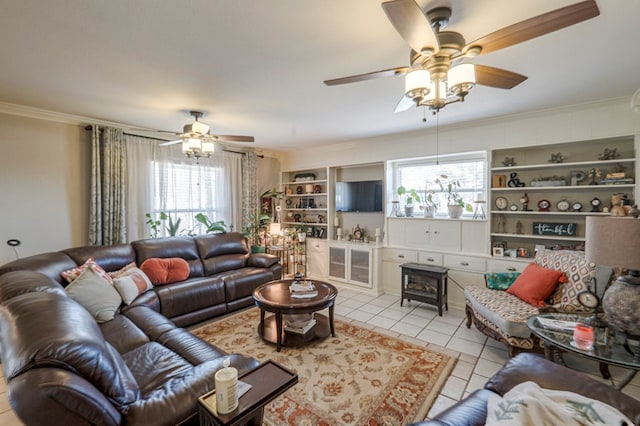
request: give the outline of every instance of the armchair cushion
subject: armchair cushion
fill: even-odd
[[[546,268],[530,263],[524,270],[510,287],[505,291],[514,295],[536,307],[541,307],[546,305],[545,301],[554,291],[560,282],[566,282],[566,277],[564,272]]]

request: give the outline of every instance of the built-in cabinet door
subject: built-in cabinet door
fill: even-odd
[[[369,286],[370,281],[370,277],[369,273],[370,269],[370,250],[361,250],[350,248],[349,252],[350,264],[349,277],[351,281],[364,284]]]
[[[329,249],[329,277],[343,280],[347,280],[346,272],[347,252],[345,247],[339,247],[331,246]]]
[[[430,220],[417,220],[407,220],[405,223],[405,245],[409,247],[420,248],[431,248],[439,250],[445,250],[456,251],[460,250],[460,221]]]
[[[307,266],[308,276],[318,279],[323,280],[327,278],[327,240],[311,239],[307,239]]]

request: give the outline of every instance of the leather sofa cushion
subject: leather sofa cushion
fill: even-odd
[[[148,307],[143,305],[138,305],[123,311],[123,314],[139,329],[147,336],[149,340],[154,341],[158,339],[163,334],[175,328],[175,325],[167,317]]]
[[[0,304],[17,296],[28,293],[37,292],[47,292],[56,293],[61,295],[65,295],[64,288],[55,280],[40,273],[26,270],[10,272],[0,276]]]
[[[137,264],[141,264],[146,260],[152,258],[167,258],[178,257],[186,260],[189,265],[190,271],[189,278],[204,276],[203,269],[194,237],[168,237],[166,238],[158,238],[135,241],[131,243],[135,251],[137,259]]]
[[[90,258],[93,258],[98,265],[108,272],[119,270],[129,264],[136,261],[135,253],[131,244],[122,244],[118,245],[89,246],[70,248],[62,251],[75,261],[78,266],[84,263]]]
[[[106,341],[116,348],[119,353],[125,353],[149,342],[150,340],[148,336],[126,316],[121,314],[116,314],[113,320],[99,324],[99,326]]]
[[[555,390],[563,390],[578,393],[589,398],[596,399],[616,408],[635,423],[640,425],[640,403],[635,399],[619,391],[614,390],[611,386],[591,378],[579,371],[575,371],[550,361],[537,354],[527,353],[521,353],[508,361],[486,384],[485,388],[502,396],[516,385],[526,381],[533,381],[543,388]]]
[[[31,256],[13,261],[0,267],[0,275],[13,271],[26,270],[39,272],[63,285],[67,284],[63,277],[60,275],[63,271],[74,268],[79,265],[70,257],[62,252],[51,252]]]
[[[184,259],[178,258],[149,258],[140,265],[140,269],[145,273],[151,282],[155,285],[169,284],[172,283],[186,280],[189,276],[190,270],[189,265]]]
[[[180,328],[175,328],[163,334],[157,339],[157,342],[177,353],[193,365],[198,365],[210,360],[226,355],[226,352],[206,342],[200,338]]]
[[[142,398],[144,398],[153,390],[161,387],[168,381],[175,377],[179,377],[183,375],[194,366],[174,352],[158,343],[154,342],[149,342],[130,351],[122,355],[125,362],[129,368],[140,388]]]
[[[165,419],[166,413],[171,412],[172,424],[182,424],[191,418],[197,411],[198,398],[214,388],[214,378],[215,372],[222,368],[223,357],[209,361],[186,370],[181,374],[176,374],[160,386],[152,390],[144,397],[123,409],[123,424],[148,425],[169,424],[160,422],[160,419]],[[241,375],[251,369],[256,368],[259,364],[257,360],[239,355],[234,354],[230,356],[232,366],[238,369],[238,374]]]
[[[253,268],[248,267],[226,276],[224,279],[226,287],[226,301],[230,302],[244,297],[251,296],[256,287],[263,283],[273,280],[273,274],[269,269]]]
[[[194,237],[201,258],[203,263],[205,275],[211,275],[227,271],[245,267],[250,255],[250,250],[247,239],[241,233],[235,232],[221,234],[211,234],[198,236]]]
[[[2,361],[6,379],[9,381],[22,373],[34,368],[53,367],[65,369],[76,373],[91,383],[103,393],[115,406],[122,406],[130,403],[138,398],[139,390],[129,370],[113,347],[106,342],[97,324],[85,309],[68,297],[49,292],[35,292],[17,296],[4,303],[0,313],[0,344],[2,348]]]
[[[225,302],[225,289],[223,280],[219,277],[208,277],[206,278],[195,278],[182,282],[172,284],[168,286],[160,286],[154,289],[160,300],[161,310],[162,314],[170,318]]]
[[[280,260],[279,257],[272,254],[256,253],[251,255],[248,261],[247,265],[251,267],[268,268],[276,264]]]

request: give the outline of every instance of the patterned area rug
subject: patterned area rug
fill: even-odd
[[[259,310],[254,308],[197,329],[193,333],[231,353],[240,353],[252,356],[261,361],[271,359],[295,371],[299,377],[299,383],[265,408],[265,422],[270,425],[400,425],[424,419],[428,411],[455,365],[455,359],[447,355],[376,332],[336,320],[336,335],[300,348],[282,348],[281,352],[276,352],[275,345],[264,343],[258,336]]]

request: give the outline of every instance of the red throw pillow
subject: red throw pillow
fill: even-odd
[[[546,305],[545,301],[554,291],[559,283],[564,283],[568,281],[564,272],[542,267],[531,262],[505,292],[512,294],[534,306],[538,307],[542,307]]]
[[[190,272],[189,264],[183,258],[149,258],[142,263],[140,268],[148,277],[154,285],[159,285],[182,281],[186,280],[189,276]]]

